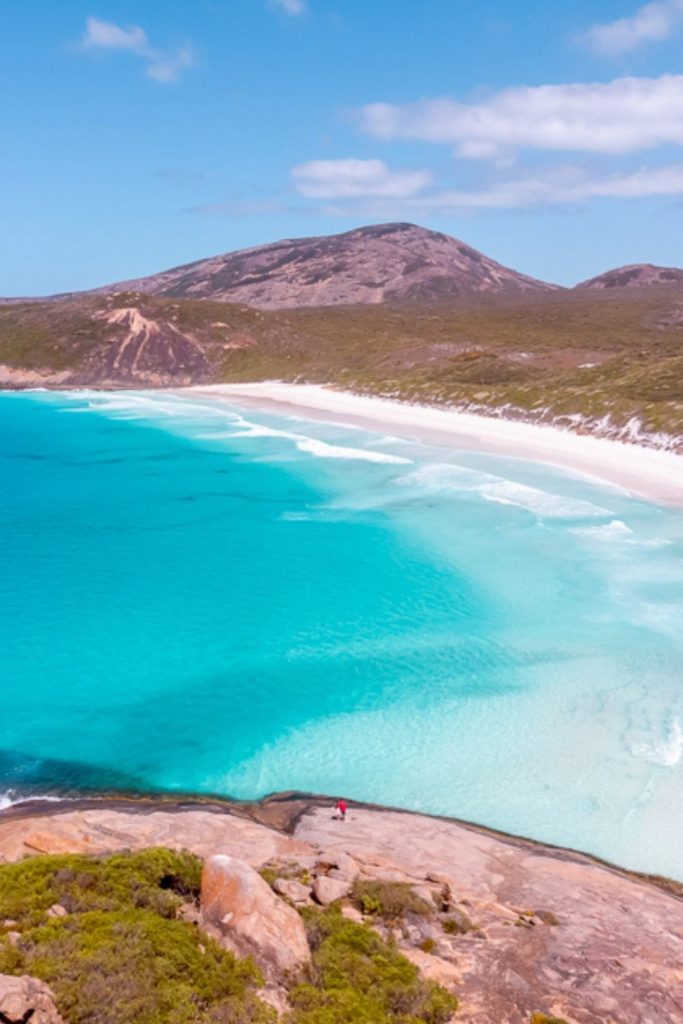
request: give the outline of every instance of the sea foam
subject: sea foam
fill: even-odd
[[[577,536],[604,543],[635,545],[653,548],[664,547],[671,543],[670,539],[659,537],[645,537],[639,536],[621,520],[613,519],[610,522],[594,526],[573,528],[571,532]]]
[[[389,464],[411,464],[412,460],[405,457],[390,454],[366,448],[362,449],[330,444],[316,439],[307,437],[297,442],[297,448],[301,451],[324,458],[347,459]]]
[[[510,479],[448,463],[432,463],[424,466],[396,480],[401,485],[416,487],[436,493],[450,492],[475,495],[487,501],[525,509],[540,518],[575,519],[611,516],[611,511],[581,499],[568,497],[533,487]]]
[[[655,765],[671,768],[680,763],[683,756],[683,728],[678,717],[673,717],[665,729],[663,735],[651,741],[633,743],[630,748],[633,755]]]

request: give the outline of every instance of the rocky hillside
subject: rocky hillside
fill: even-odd
[[[367,305],[262,311],[250,307],[204,300],[174,299],[134,292],[81,296],[59,301],[0,305],[0,387],[159,387],[275,379],[333,384],[362,392],[454,406],[476,412],[548,422],[655,445],[683,448],[683,287],[674,285],[656,288],[532,292],[469,297],[456,304]]]
[[[144,278],[109,286],[99,291],[134,290],[155,295],[218,300],[266,309],[441,300],[480,293],[493,294],[551,290],[553,286],[523,275],[501,265],[467,245],[447,235],[410,224],[396,223],[361,228],[337,235],[288,240],[205,259]]]
[[[683,886],[632,876],[585,856],[447,820],[351,804],[345,821],[335,820],[331,801],[286,794],[253,806],[144,800],[19,807],[0,815],[0,1008],[13,1008],[12,1024],[34,1007],[36,1024],[253,1024],[303,1024],[599,1024],[679,1024],[683,1016]]]
[[[675,268],[661,267],[650,264],[635,264],[616,268],[576,285],[576,289],[618,289],[627,288],[632,289],[657,285],[683,285],[683,270]]]
[[[278,324],[261,324],[261,315],[255,310],[222,304],[162,301],[137,293],[122,292],[112,296],[85,296],[54,302],[11,303],[0,307],[0,386],[20,387],[86,385],[115,387],[141,385],[151,386],[184,385],[220,378],[223,364],[230,354],[260,343],[268,344],[278,333]]]

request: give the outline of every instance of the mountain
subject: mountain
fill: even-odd
[[[511,270],[449,235],[405,223],[392,223],[355,229],[338,235],[287,240],[204,259],[151,276],[96,289],[98,293],[128,290],[169,297],[223,301],[267,309],[441,300],[482,293],[490,294],[551,291],[556,287]]]
[[[635,264],[616,268],[576,285],[576,289],[605,289],[636,288],[646,286],[668,284],[683,284],[683,269],[661,267],[650,264]]]

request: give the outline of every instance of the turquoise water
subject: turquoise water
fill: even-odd
[[[328,423],[296,420],[186,394],[0,394],[0,791],[6,803],[29,793],[59,793],[106,788],[208,792],[246,798],[293,787],[453,815],[592,852],[631,867],[683,877],[683,514],[631,499],[617,489],[534,462],[425,446]]]

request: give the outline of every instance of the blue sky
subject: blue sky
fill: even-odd
[[[0,12],[0,69],[3,131],[0,146],[0,211],[4,242],[0,259],[0,295],[39,294],[94,286],[152,272],[217,253],[288,237],[335,232],[387,220],[409,220],[456,235],[507,265],[545,279],[570,284],[617,265],[638,261],[683,266],[683,49],[683,0],[657,0],[644,4],[606,0],[567,0],[535,5],[505,0],[241,0],[3,0]]]

